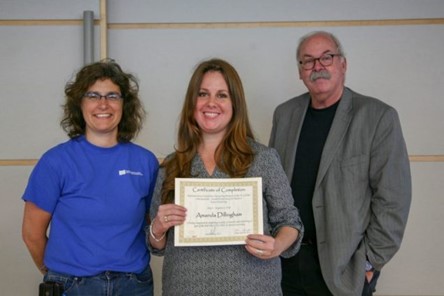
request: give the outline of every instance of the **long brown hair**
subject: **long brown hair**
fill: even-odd
[[[244,92],[241,80],[234,67],[225,61],[220,59],[210,59],[199,64],[196,68],[189,82],[181,114],[178,133],[177,144],[174,154],[163,162],[161,166],[165,168],[165,178],[162,189],[162,203],[171,203],[174,199],[174,186],[175,178],[187,178],[192,177],[191,172],[192,161],[202,140],[202,135],[194,116],[194,112],[198,95],[204,75],[208,72],[215,71],[222,74],[227,84],[232,103],[233,113],[232,119],[228,125],[226,134],[216,150],[215,155],[216,164],[219,169],[231,177],[243,177],[247,172],[254,158],[254,154],[248,142],[248,138],[255,139],[250,126]]]

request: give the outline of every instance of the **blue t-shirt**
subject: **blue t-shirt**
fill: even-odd
[[[150,261],[145,241],[144,227],[146,223],[145,219],[151,200],[159,165],[157,159],[152,152],[133,143],[122,143],[110,148],[97,147],[88,142],[83,135],[54,147],[45,153],[32,171],[27,187],[22,198],[35,204],[52,215],[49,237],[44,257],[45,264],[50,270],[76,276],[92,276],[107,270],[123,272],[142,272]]]

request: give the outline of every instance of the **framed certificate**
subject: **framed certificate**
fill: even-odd
[[[223,245],[235,245],[244,244],[247,234],[263,234],[262,184],[262,178],[233,178],[223,179],[175,178],[175,203],[187,207],[187,217],[183,224],[175,227],[175,246],[200,246]]]

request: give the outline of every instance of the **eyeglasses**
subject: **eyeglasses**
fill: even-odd
[[[102,98],[102,97],[106,99],[107,101],[114,102],[121,100],[122,98],[121,94],[113,92],[108,93],[104,95],[102,95],[97,92],[86,92],[83,97],[91,101],[96,102],[100,101]]]
[[[300,61],[299,62],[299,63],[304,70],[310,70],[314,68],[316,61],[319,61],[320,64],[325,67],[328,66],[332,65],[333,61],[333,58],[336,56],[343,56],[340,54],[323,54],[321,57],[317,58],[310,58]]]

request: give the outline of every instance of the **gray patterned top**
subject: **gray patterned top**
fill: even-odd
[[[281,276],[280,258],[262,260],[249,254],[243,245],[225,246],[183,247],[174,247],[174,227],[167,232],[167,243],[164,250],[150,249],[154,255],[164,256],[162,278],[163,296],[190,296],[199,295],[225,296],[229,295],[274,296],[282,295],[280,286]],[[252,141],[250,143],[255,153],[254,161],[245,177],[262,177],[263,201],[264,233],[273,235],[283,226],[290,226],[300,230],[300,235],[297,241],[282,254],[283,258],[293,256],[299,250],[303,229],[297,208],[294,207],[289,182],[282,168],[277,152],[273,149]],[[199,155],[195,155],[192,166],[192,174],[200,178],[229,178],[226,174],[216,168],[211,177],[207,172]],[[151,220],[155,217],[159,207],[161,186],[164,180],[165,172],[163,168],[159,171],[150,211]]]

